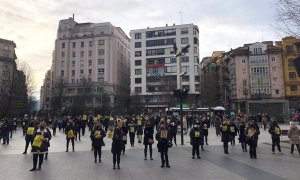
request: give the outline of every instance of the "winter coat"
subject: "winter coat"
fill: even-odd
[[[32,146],[32,150],[30,151],[34,154],[43,153],[48,152],[48,148],[49,144],[48,143],[50,138],[51,140],[51,136],[46,129],[44,131],[40,131],[40,129],[38,129],[34,134],[34,140]]]
[[[150,126],[145,127],[144,132],[144,139],[143,144],[145,145],[149,145],[149,139],[155,140],[153,138],[154,130],[153,129],[154,127],[150,125]]]
[[[104,130],[100,128],[101,129],[94,129],[91,133],[91,137],[90,135],[92,142],[92,146],[95,148],[101,148],[104,144],[103,139],[106,135]]]
[[[254,125],[249,127],[245,130],[247,144],[249,144],[251,146],[257,147],[258,137],[258,136],[260,133],[258,128]]]
[[[210,127],[210,123],[209,120],[205,119],[202,123],[203,129],[203,134],[204,136],[208,136],[208,128]]]
[[[245,125],[241,124],[240,127],[239,140],[240,144],[242,142],[246,142],[246,135],[245,131],[246,129]]]
[[[112,143],[111,152],[114,153],[121,153],[121,151],[123,148],[123,142],[122,138],[123,136],[122,132],[120,128],[116,128],[114,131],[113,137],[112,140],[113,140]]]
[[[34,134],[37,129],[35,126],[27,126],[25,129],[25,133],[26,133],[25,137],[25,141],[33,141],[34,135]]]
[[[298,128],[296,127],[298,126],[293,126],[295,127],[291,127],[288,131],[288,136],[290,140],[290,144],[300,144],[300,140],[299,138],[300,132]]]
[[[162,130],[159,130],[156,135],[156,139],[158,142],[157,146],[158,150],[158,152],[167,152],[169,147],[168,146],[169,141],[170,137],[170,134],[168,130],[166,129],[167,130],[163,130],[163,131],[167,131],[166,137],[162,137],[161,135],[162,135]]]
[[[203,134],[201,131],[202,131],[201,128],[192,128],[190,132],[190,140],[191,138],[190,143],[192,145],[200,145],[202,144]]]
[[[174,121],[170,123],[169,126],[170,131],[171,135],[170,133],[171,136],[176,136],[177,132],[177,126],[178,126],[176,122]]]
[[[225,143],[230,141],[230,129],[228,125],[226,124],[222,124],[221,127],[221,134],[222,136],[221,141]]]
[[[269,130],[268,132],[271,134],[272,138],[279,138],[281,134],[281,130],[279,126],[277,125],[272,125]]]
[[[66,137],[66,139],[71,139],[75,138],[76,134],[76,132],[75,127],[70,125],[71,126],[67,126],[65,131]],[[72,137],[68,135],[70,131],[73,131],[73,137]]]
[[[236,125],[234,124],[229,124],[229,127],[231,136],[236,136],[238,131],[238,129]]]

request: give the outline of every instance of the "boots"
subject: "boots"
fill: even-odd
[[[144,160],[147,160],[147,149],[144,149],[144,158],[145,156]]]

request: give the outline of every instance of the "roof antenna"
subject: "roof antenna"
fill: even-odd
[[[182,11],[178,12],[180,13],[180,22],[182,26],[183,22]]]
[[[74,12],[73,14],[72,18],[73,16],[73,22],[75,20],[74,17]]]

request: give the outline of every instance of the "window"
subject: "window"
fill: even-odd
[[[135,66],[141,66],[142,62],[141,64],[141,60],[135,60]]]
[[[194,44],[197,45],[198,45],[199,41],[195,36],[194,38]]]
[[[93,74],[92,73],[92,69],[89,69],[89,75]]]
[[[296,72],[289,72],[289,79],[295,79],[296,77]]]
[[[63,48],[65,48],[65,43],[62,43],[61,46]]]
[[[169,45],[173,45],[176,41],[176,38],[168,38],[166,39],[147,40],[146,43],[146,47],[161,46]]]
[[[198,63],[197,64],[199,63],[199,57],[198,56],[194,56],[194,63]]]
[[[72,74],[70,75],[75,76],[75,70],[72,70]]]
[[[142,73],[142,69],[135,69],[135,75],[141,75]]]
[[[141,42],[135,42],[135,48],[141,48]]]
[[[242,59],[241,63],[244,64],[246,63],[246,60],[244,59]]]
[[[159,48],[161,49],[147,49],[146,52],[146,56],[163,55],[165,54],[165,49],[163,48]]]
[[[80,57],[84,57],[84,51],[81,51],[80,53]]]
[[[183,28],[185,29],[181,29],[181,35],[188,34],[188,28]]]
[[[141,51],[135,51],[135,57],[140,57],[141,55]]]
[[[98,74],[103,75],[104,75],[104,68],[99,68],[98,70]]]
[[[92,50],[89,50],[89,57],[93,56],[92,55]]]
[[[81,47],[84,47],[84,42],[81,42]]]
[[[286,46],[286,54],[288,55],[293,53],[293,45],[290,45]]]
[[[253,51],[254,54],[262,54],[262,48],[254,48]]]
[[[104,45],[104,40],[98,40],[98,45],[101,46],[99,45]]]
[[[277,68],[276,67],[272,67],[272,71],[274,74],[277,70]]]
[[[141,84],[142,83],[142,79],[140,78],[135,78],[135,84]]]
[[[72,57],[76,57],[76,55],[75,51],[72,51]]]
[[[72,61],[72,65],[74,68],[75,64],[75,61]]]
[[[189,42],[188,38],[181,38],[181,44],[188,44]]]
[[[135,39],[141,39],[141,33],[135,33]]]
[[[81,75],[85,72],[84,71],[82,68],[80,71]]]
[[[187,74],[186,76],[182,76],[182,82],[188,82],[189,80],[189,76]]]
[[[63,78],[64,74],[64,70],[61,71],[61,75]]]
[[[89,47],[92,47],[93,45],[93,41],[89,41]]]
[[[167,66],[166,68],[166,72],[169,73],[176,73],[177,71],[177,66]]]
[[[271,61],[274,62],[276,61],[276,58],[275,57],[271,57]]]
[[[142,92],[142,88],[140,87],[135,87],[135,93],[141,93]]]
[[[61,58],[64,58],[65,56],[65,52],[61,52]]]
[[[98,77],[97,80],[99,82],[104,82],[104,77]]]
[[[291,84],[290,86],[290,90],[293,91],[297,91],[297,84]]]
[[[292,58],[288,60],[288,67],[293,67],[294,65],[294,58],[293,60]]]
[[[98,64],[104,64],[104,59],[98,59]]]
[[[242,70],[242,74],[247,74],[247,72],[246,68],[243,68]]]
[[[182,72],[184,72],[188,73],[189,71],[189,67],[187,66],[182,66]]]
[[[89,66],[92,66],[92,60],[89,60],[88,63]]]
[[[75,79],[72,79],[72,84],[75,84]]]
[[[149,38],[156,37],[171,36],[175,36],[176,34],[176,29],[168,29],[164,30],[150,31],[148,31],[146,33],[146,37]]]
[[[199,66],[195,65],[194,67],[194,71],[195,73],[199,73]]]
[[[61,61],[61,68],[65,68],[64,67],[65,62],[63,61]]]
[[[272,78],[272,82],[273,84],[277,84],[277,78]]]
[[[193,30],[193,34],[196,35],[198,34],[198,29],[194,28]]]
[[[98,49],[98,54],[99,56],[104,55],[104,49]]]
[[[72,44],[72,48],[76,48],[76,42],[73,42]]]
[[[198,48],[196,47],[194,47],[194,53],[197,54],[198,54]]]
[[[183,64],[184,63],[189,62],[189,57],[187,56],[183,56],[182,59]]]

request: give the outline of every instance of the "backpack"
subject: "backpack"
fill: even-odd
[[[34,133],[34,127],[28,127],[27,132],[26,134],[29,135],[33,135]]]
[[[74,131],[73,130],[69,130],[67,134],[67,137],[70,138],[74,138]]]

